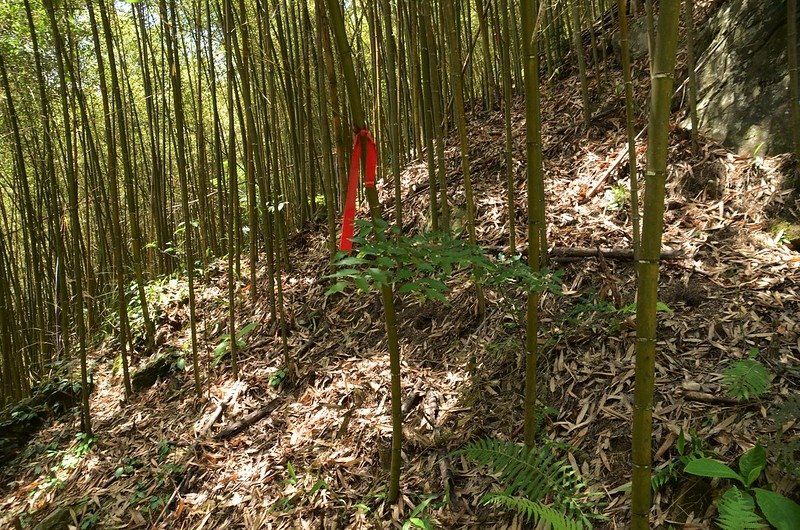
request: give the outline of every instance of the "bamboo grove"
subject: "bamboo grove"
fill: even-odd
[[[350,1],[232,0],[145,0],[121,2],[102,0],[7,0],[0,11],[0,405],[19,401],[62,364],[76,363],[83,383],[83,431],[91,432],[87,351],[103,334],[114,333],[121,354],[124,397],[131,396],[129,367],[136,357],[159,347],[145,287],[152,278],[177,273],[187,276],[193,375],[198,396],[204,391],[204,368],[198,356],[194,285],[219,257],[227,267],[228,332],[236,335],[237,282],[244,281],[249,299],[265,296],[282,333],[286,366],[290,365],[281,277],[292,267],[287,246],[290,237],[315,222],[327,225],[331,257],[337,251],[337,221],[343,208],[353,133],[369,125],[381,155],[377,177],[394,191],[394,206],[387,218],[401,228],[408,213],[401,201],[400,168],[416,157],[426,160],[431,228],[446,231],[456,222],[445,168],[444,139],[454,132],[461,155],[461,176],[467,197],[466,236],[476,243],[475,212],[465,111],[477,108],[503,108],[507,161],[511,161],[511,106],[515,96],[525,96],[528,194],[527,253],[530,267],[537,271],[547,263],[543,158],[541,136],[540,84],[556,81],[565,69],[580,69],[583,116],[574,117],[590,127],[593,113],[587,83],[587,69],[611,91],[613,81],[604,67],[613,28],[622,27],[625,49],[628,19],[646,11],[652,24],[652,2],[597,0]],[[637,375],[637,431],[648,441],[655,321],[646,319],[655,312],[667,131],[680,1],[662,1],[654,58],[654,86],[650,138],[660,142],[649,155],[639,284],[649,298],[638,309],[647,334],[637,343],[643,362]],[[400,458],[400,367],[392,288],[381,292],[392,359],[392,403],[397,415],[389,499],[397,499]],[[533,407],[536,401],[538,294],[528,296],[524,440],[529,447],[534,443]],[[630,140],[634,141],[630,60],[623,54]],[[635,469],[649,476],[650,444],[635,447]],[[141,307],[142,329],[135,329],[128,317],[130,305]],[[634,516],[646,519],[649,500],[634,499]],[[512,253],[520,250],[512,214],[508,244]],[[237,343],[231,340],[230,370],[238,375]],[[373,216],[381,212],[374,191],[366,190]],[[257,283],[256,272],[263,266],[270,281]],[[478,288],[475,300],[484,312],[483,294]],[[513,186],[508,186],[508,206],[515,201]],[[635,242],[639,240],[639,220],[635,214]],[[514,181],[510,162],[505,180]]]

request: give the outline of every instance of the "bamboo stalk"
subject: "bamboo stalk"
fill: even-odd
[[[651,116],[648,137],[649,144],[644,205],[644,219],[641,246],[637,262],[638,273],[637,292],[637,329],[632,458],[633,469],[632,480],[632,529],[637,530],[649,529],[649,514],[651,506],[651,466],[652,418],[656,340],[659,261],[662,234],[669,133],[670,106],[676,57],[678,23],[680,12],[680,2],[673,1],[662,3],[658,26],[658,37],[653,64],[651,99]]]

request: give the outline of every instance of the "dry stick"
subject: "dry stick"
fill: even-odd
[[[241,385],[237,382],[224,400],[218,403],[217,407],[199,431],[198,436],[199,438],[203,438],[214,424],[219,420],[222,415],[228,408],[234,404],[241,389]]]
[[[732,397],[715,395],[703,392],[683,390],[682,395],[685,400],[686,400],[710,404],[733,405],[745,405],[752,404],[745,401],[742,401]]]
[[[602,173],[600,177],[589,191],[588,191],[580,202],[581,205],[587,202],[603,188],[609,177],[625,159],[629,152],[629,146],[626,144],[608,168]],[[647,129],[647,125],[636,135],[635,140],[639,140],[643,135]]]
[[[632,261],[634,256],[634,250],[625,248],[616,248],[604,249],[597,247],[553,247],[548,254],[551,260],[563,262],[578,261],[586,258],[601,257],[605,259],[609,259],[623,261]],[[661,250],[660,259],[671,260],[681,259],[685,257],[682,253],[672,250]],[[500,252],[507,249],[503,246],[491,246],[486,249],[493,252]],[[523,256],[527,254],[527,249],[520,249]]]
[[[214,438],[218,440],[224,440],[233,437],[268,416],[282,405],[286,403],[290,397],[297,397],[302,387],[298,384],[292,392],[288,395],[280,395],[274,398],[261,408],[254,411],[218,432]]]
[[[628,260],[632,260],[635,252],[631,249],[613,248],[607,249],[584,247],[554,247],[549,254],[552,257],[576,257],[580,258],[587,257],[602,257],[606,259]],[[681,253],[671,250],[661,250],[661,259],[680,259],[684,257]]]
[[[300,384],[304,379],[308,379],[312,372],[295,382],[292,392],[287,395],[280,395],[275,397],[262,407],[248,414],[241,419],[225,427],[213,437],[218,440],[222,440],[227,439],[243,431],[268,416],[284,403],[291,397],[297,397],[304,386]],[[321,333],[327,329],[327,326],[321,325],[318,329],[296,353],[296,358],[298,358],[314,346],[317,338]]]
[[[403,403],[402,408],[402,413],[404,417],[420,403],[422,397],[421,393],[416,387],[412,392],[406,399]]]
[[[447,455],[442,455],[439,461],[439,467],[442,489],[444,493],[445,501],[449,503],[452,501],[453,472],[449,464]]]

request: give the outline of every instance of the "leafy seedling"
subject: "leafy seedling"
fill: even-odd
[[[752,348],[747,359],[737,361],[724,371],[722,380],[728,394],[731,396],[741,400],[747,400],[753,397],[758,397],[766,393],[769,388],[771,381],[771,375],[765,366],[755,358],[760,353],[758,349]]]
[[[717,522],[723,530],[730,530],[744,528],[763,528],[762,515],[776,530],[791,530],[797,528],[796,524],[800,519],[800,505],[788,498],[775,492],[753,486],[766,466],[766,451],[758,444],[740,458],[738,472],[721,462],[707,458],[702,458],[689,462],[684,469],[687,473],[705,477],[736,481],[743,487],[742,491],[735,485],[726,491],[717,503],[717,507],[719,514]],[[756,503],[761,513],[756,512]],[[756,495],[754,503],[752,494]]]

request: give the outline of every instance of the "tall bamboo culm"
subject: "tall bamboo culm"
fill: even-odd
[[[529,265],[532,271],[539,272],[546,259],[547,244],[545,239],[544,208],[543,157],[542,151],[538,45],[537,34],[537,12],[538,2],[522,2],[521,8],[526,114],[526,155],[527,161],[528,253]],[[531,292],[527,295],[525,384],[524,399],[524,440],[526,447],[533,448],[535,436],[535,408],[537,389],[538,335],[540,294],[536,292]]]
[[[634,101],[629,42],[629,31],[626,10],[626,0],[617,0],[620,26],[620,37],[622,64],[625,90],[626,124],[627,130],[631,204],[631,214],[634,254],[638,253],[640,244],[639,194],[638,189],[637,159],[636,150],[636,134],[634,130]]]
[[[637,290],[637,329],[632,460],[632,529],[643,530],[649,528],[649,514],[651,506],[651,456],[652,418],[657,317],[656,313],[659,273],[659,263],[663,225],[663,219],[669,133],[670,106],[676,57],[680,1],[672,0],[661,4],[651,82],[651,103],[648,137],[648,153],[641,248],[637,260],[638,277]]]
[[[400,368],[400,353],[392,284],[384,284],[381,289],[385,324],[390,360],[391,384],[392,438],[391,447],[390,479],[386,500],[391,504],[399,500],[402,436],[402,414]],[[345,80],[354,129],[358,131],[367,128],[356,76],[344,24],[344,18],[338,0],[327,0],[328,11]],[[366,187],[366,194],[372,219],[376,222],[380,217],[380,208],[376,189]],[[364,166],[366,157],[366,139],[361,137],[362,145],[361,152],[363,156],[361,165]],[[321,8],[318,2],[317,8]]]

